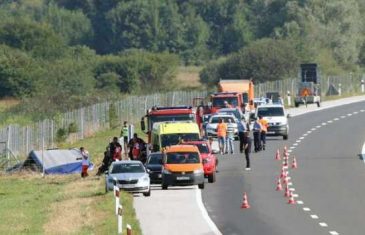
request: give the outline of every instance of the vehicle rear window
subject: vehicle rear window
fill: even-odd
[[[273,116],[284,116],[284,109],[281,107],[262,107],[258,109],[258,116],[264,116],[262,117]]]
[[[179,152],[177,153],[167,153],[167,158],[166,163],[169,164],[183,164],[196,163],[200,163],[199,153],[185,152]]]
[[[142,164],[134,163],[124,163],[126,164],[120,163],[122,164],[116,164],[113,166],[111,174],[126,173],[141,173],[145,172],[144,168]]]

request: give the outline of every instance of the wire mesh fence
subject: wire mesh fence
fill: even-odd
[[[4,152],[6,146],[16,156],[24,157],[32,150],[41,150],[44,142],[44,148],[56,148],[58,141],[66,141],[73,142],[84,138],[91,135],[96,132],[110,128],[112,116],[119,125],[124,121],[133,122],[138,121],[146,113],[146,109],[156,105],[168,106],[181,105],[192,105],[193,98],[198,97],[207,97],[208,91],[177,91],[162,94],[155,94],[143,96],[131,96],[119,101],[99,103],[68,112],[60,116],[53,119],[48,119],[26,126],[15,125],[10,125],[6,127],[0,128],[0,142],[7,143],[0,146],[0,153]],[[322,94],[323,98],[330,85],[341,90],[342,95],[352,94],[361,92],[361,80],[365,79],[363,76],[350,74],[346,77],[328,77],[322,78],[321,84]],[[277,91],[283,96],[289,91],[294,97],[295,96],[298,83],[297,79],[279,80],[255,85],[255,97],[262,97],[266,92]],[[6,157],[0,154],[0,158]]]
[[[157,94],[142,96],[131,96],[119,101],[113,102],[108,102],[100,103],[85,107],[65,113],[59,117],[52,119],[48,119],[26,126],[15,125],[10,125],[6,127],[0,128],[0,142],[6,143],[0,146],[0,152],[5,152],[6,148],[10,149],[12,153],[22,158],[28,154],[31,150],[41,150],[44,142],[44,148],[56,148],[58,141],[65,141],[73,142],[84,138],[91,135],[96,132],[107,129],[111,127],[111,118],[120,125],[124,121],[135,122],[146,114],[146,109],[156,105],[168,106],[181,105],[191,105],[194,97],[207,97],[207,91],[176,91],[163,94]],[[1,153],[0,158],[3,160],[9,157]]]

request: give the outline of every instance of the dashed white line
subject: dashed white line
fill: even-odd
[[[297,204],[301,205],[305,203],[304,202],[300,200],[296,202],[298,203]]]
[[[307,131],[307,134],[309,134],[313,131]]]
[[[303,140],[305,138],[304,135],[298,139]]]
[[[303,210],[306,211],[311,211],[311,209],[307,207],[304,207]]]
[[[332,235],[339,235],[339,233],[335,231],[330,231],[328,232]]]
[[[309,134],[306,133],[302,135],[304,136],[302,137],[305,137]]]
[[[291,146],[290,149],[295,149],[296,147],[295,146]]]
[[[296,140],[296,143],[300,143],[301,142],[300,138],[299,140]]]
[[[287,184],[288,186],[292,186],[294,184],[292,182],[288,182]]]
[[[312,219],[319,219],[319,217],[317,215],[313,214],[314,215],[310,215]]]
[[[348,114],[346,115],[348,116],[352,116],[352,114],[350,113]]]
[[[292,151],[292,149],[290,149],[289,148],[288,153],[291,153]]]
[[[290,191],[294,192],[295,190],[295,188],[289,188]]]
[[[339,120],[339,118],[335,118],[332,120],[337,121]]]
[[[363,110],[360,110],[360,112],[365,112],[365,110],[361,109]]]
[[[354,115],[359,113],[356,111],[352,113],[354,114]]]
[[[299,197],[299,195],[297,194],[293,194],[291,195],[295,198]]]
[[[320,125],[325,126],[328,124],[324,122]]]
[[[322,227],[328,227],[328,225],[326,223],[322,222],[321,222],[318,224]]]
[[[341,116],[342,119],[346,118],[346,116]]]
[[[311,131],[317,130],[316,129],[316,128],[312,128]]]
[[[334,123],[332,122],[334,121],[331,120],[327,121],[327,123]]]
[[[297,146],[298,144],[299,143],[294,143],[293,146]]]
[[[320,128],[322,126],[318,125],[317,124],[316,128]]]

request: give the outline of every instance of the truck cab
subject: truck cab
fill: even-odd
[[[195,122],[196,118],[195,112],[193,108],[190,106],[179,106],[169,107],[155,106],[150,109],[148,109],[146,114],[141,120],[141,127],[142,131],[146,133],[148,136],[148,143],[151,143],[151,132],[155,123],[167,122],[186,121],[190,121]],[[146,124],[147,121],[147,126]]]
[[[151,136],[152,152],[161,151],[169,146],[178,144],[184,141],[194,141],[200,139],[200,130],[197,123],[193,122],[185,121],[187,122],[169,122],[155,123],[152,130]]]
[[[222,92],[220,93],[216,93],[211,95],[211,102],[212,104],[211,113],[214,113],[218,111],[219,109],[224,108],[236,108],[236,107],[240,108],[243,103],[243,95],[236,92]],[[227,101],[228,107],[226,104]]]

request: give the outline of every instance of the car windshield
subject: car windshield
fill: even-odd
[[[167,153],[167,157],[166,162],[168,164],[181,164],[196,163],[200,163],[200,161],[198,153],[194,152],[178,152],[176,153]]]
[[[180,133],[178,134],[169,134],[161,135],[161,146],[164,147],[178,144],[181,140],[188,141],[192,141],[199,140],[199,138],[200,138],[198,133]]]
[[[154,123],[159,122],[176,121],[195,121],[195,116],[192,114],[183,114],[179,115],[172,115],[154,116],[150,116],[149,121],[149,126],[151,130],[152,128]]]
[[[227,101],[229,105],[233,106],[231,107],[236,107],[238,106],[238,102],[237,97],[216,97],[214,98],[213,99],[213,104],[212,102],[213,107],[226,107],[224,102]]]
[[[151,154],[148,161],[148,164],[162,164],[162,159],[163,155],[160,153],[158,154]]]
[[[195,145],[198,147],[200,153],[209,153],[209,149],[207,145],[208,144],[202,143],[204,144],[199,144]]]
[[[281,107],[262,107],[258,109],[258,116],[268,117],[269,116],[284,116],[284,109]]]
[[[217,112],[219,113],[225,113],[233,115],[238,119],[241,119],[241,116],[238,110],[228,110],[222,109]]]
[[[115,164],[112,169],[111,174],[126,173],[141,173],[145,172],[145,170],[142,164],[138,163],[122,163],[118,164]]]
[[[229,120],[233,123],[235,123],[235,121],[233,117],[225,116],[224,117],[220,116],[215,116],[217,117],[212,117],[210,123],[218,123],[219,121],[219,119],[223,119],[226,124],[227,122],[228,124]]]

